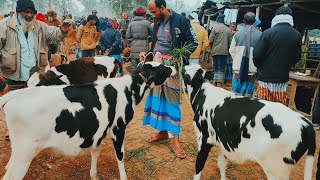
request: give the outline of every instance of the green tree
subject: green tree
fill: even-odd
[[[309,36],[311,37],[320,38],[320,30],[319,29],[315,29],[310,31],[309,32]]]
[[[116,16],[120,17],[123,12],[127,12],[129,13],[133,12],[134,9],[135,11],[136,6],[140,5],[146,7],[147,7],[147,5],[148,1],[144,0],[130,0],[132,1],[124,0],[103,0],[105,4],[111,6],[113,12]]]

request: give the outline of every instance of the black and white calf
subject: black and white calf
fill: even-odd
[[[112,57],[104,56],[102,57],[98,57],[82,58],[78,60],[70,62],[69,64],[62,64],[55,67],[50,68],[44,75],[37,72],[31,75],[31,76],[27,83],[28,87],[40,86],[45,85],[43,86],[58,85],[71,85],[71,84],[75,85],[80,84],[91,83],[95,81],[107,78],[114,78],[119,70],[122,74],[122,65],[119,61]]]
[[[29,88],[13,91],[0,98],[0,107],[3,107],[10,136],[12,152],[10,159],[6,167],[7,171],[3,179],[6,180],[20,180],[24,177],[33,158],[41,151],[46,148],[51,147],[61,151],[67,155],[76,155],[84,149],[91,148],[92,159],[90,177],[97,178],[96,162],[100,152],[100,146],[109,132],[113,140],[114,148],[116,153],[120,174],[120,179],[126,179],[126,175],[123,161],[124,157],[124,145],[125,129],[134,116],[134,110],[137,104],[139,104],[147,89],[164,83],[167,78],[176,74],[176,69],[162,65],[156,62],[151,62],[145,64],[139,74],[128,75],[118,78],[101,80],[91,84],[68,86],[45,86]]]
[[[184,78],[188,88],[188,92],[194,113],[194,123],[197,136],[198,150],[198,154],[196,162],[196,174],[194,179],[199,179],[210,150],[213,145],[220,147],[220,153],[218,159],[218,164],[220,171],[221,179],[226,180],[226,158],[239,163],[248,160],[257,162],[263,169],[268,179],[288,180],[293,166],[307,152],[304,174],[304,180],[310,180],[312,176],[312,172],[315,150],[316,146],[315,141],[315,132],[311,123],[305,118],[282,104],[251,98],[241,97],[237,97],[232,93],[223,89],[214,86],[205,80],[208,73],[198,65],[193,66],[186,66]]]

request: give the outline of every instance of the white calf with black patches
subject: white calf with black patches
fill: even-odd
[[[124,164],[124,140],[126,127],[133,117],[136,105],[141,102],[146,90],[155,86],[163,84],[165,80],[176,73],[175,69],[160,64],[155,62],[144,64],[140,74],[126,75],[119,78],[101,80],[91,84],[68,86],[56,86],[29,88],[13,91],[0,98],[0,107],[2,107],[5,114],[11,142],[12,151],[10,159],[6,167],[6,173],[3,178],[5,180],[18,180],[23,179],[33,158],[42,150],[50,147],[58,150],[67,155],[76,155],[84,149],[90,148],[92,157],[90,175],[92,179],[97,178],[97,160],[100,154],[100,146],[107,135],[110,132],[112,138],[120,172],[120,179],[126,179],[126,174]]]
[[[239,97],[232,93],[221,88],[216,87],[205,80],[209,75],[198,65],[193,66],[185,66],[185,71],[184,78],[188,88],[188,92],[194,113],[194,123],[197,136],[198,150],[198,154],[196,162],[196,173],[194,179],[199,179],[212,145],[217,145],[220,149],[220,153],[218,157],[218,164],[220,171],[221,179],[226,179],[226,171],[227,159],[240,163],[247,160],[255,161],[262,167],[268,179],[285,180],[290,178],[290,174],[294,164],[306,153],[307,155],[305,163],[304,180],[310,180],[312,176],[312,170],[316,145],[315,140],[315,132],[311,123],[305,118],[282,104],[252,98],[243,97]]]
[[[62,64],[58,66],[50,68],[44,75],[40,74],[36,72],[32,74],[27,83],[29,87],[39,86],[62,85],[81,84],[90,83],[99,80],[116,77],[118,71],[122,74],[122,65],[119,61],[112,57],[102,56],[103,57],[82,58],[78,60],[70,62],[69,64]]]

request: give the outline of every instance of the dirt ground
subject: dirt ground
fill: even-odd
[[[192,179],[195,171],[195,163],[197,152],[194,129],[192,121],[192,113],[189,105],[184,96],[182,96],[182,122],[181,141],[187,153],[187,158],[182,160],[176,158],[170,145],[170,140],[150,144],[145,141],[146,135],[157,132],[149,127],[142,127],[143,107],[143,102],[137,106],[134,118],[126,130],[125,147],[126,152],[125,167],[129,179],[187,179]],[[65,179],[72,180],[89,179],[91,157],[89,151],[75,157],[67,157],[49,149],[43,151],[33,160],[25,178],[27,180],[40,179]],[[109,136],[102,145],[102,151],[98,161],[98,174],[100,178],[108,180],[119,179],[119,173],[112,142]],[[253,162],[247,162],[244,164],[237,164],[229,162],[227,170],[227,179],[237,180],[267,179],[259,165]],[[3,177],[5,170],[4,168],[9,159],[11,150],[9,141],[5,141],[4,137],[7,132],[3,113],[0,110],[0,177]],[[217,161],[218,147],[213,147],[202,174],[202,179],[211,180],[220,179]],[[303,179],[305,156],[295,166],[292,172],[291,180],[299,180]],[[316,161],[314,162],[313,179],[315,179]],[[319,148],[320,142],[318,139],[317,145]],[[317,160],[318,151],[316,151],[316,158]],[[316,135],[319,136],[319,130]]]

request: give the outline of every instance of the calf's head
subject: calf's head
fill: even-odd
[[[44,86],[59,85],[63,85],[68,84],[60,79],[63,75],[57,75],[53,72],[49,70],[46,74],[40,74],[39,77],[39,81],[40,79],[39,83],[35,86]]]
[[[193,92],[191,91],[195,88],[199,88],[205,81],[206,80],[210,80],[212,76],[212,72],[210,71],[206,71],[199,65],[189,65],[184,67],[183,72],[184,81],[188,88],[188,92],[189,91]]]
[[[177,72],[175,68],[174,67],[166,66],[157,62],[148,62],[144,64],[140,70],[140,75],[144,80],[149,88],[153,88],[155,86],[161,85],[165,82],[167,78],[174,76]]]

